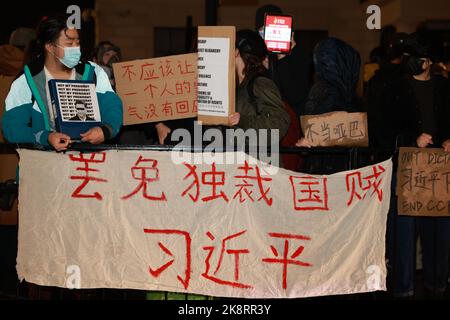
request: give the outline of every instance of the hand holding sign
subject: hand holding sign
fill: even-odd
[[[420,148],[424,148],[431,144],[433,144],[432,136],[428,134],[424,133],[423,133],[417,138],[416,142],[418,147]]]
[[[312,146],[312,142],[307,139],[308,138],[302,137],[304,138],[299,139],[297,143],[296,144],[297,147],[304,147],[311,148]]]
[[[57,151],[62,151],[67,150],[67,149],[70,144],[71,140],[69,136],[65,134],[57,132],[53,132],[49,134],[48,139],[49,144]]]
[[[237,112],[232,114],[229,117],[229,126],[235,126],[239,124],[240,120],[240,113]]]
[[[172,130],[163,123],[159,123],[155,125],[155,126],[157,130],[158,138],[160,144],[163,145],[165,140],[170,133],[171,131]]]
[[[449,152],[450,152],[450,139],[446,140],[442,145],[442,146],[444,150],[444,151]]]
[[[105,139],[103,132],[103,130],[99,127],[95,127],[90,129],[86,132],[79,135],[82,137],[81,141],[84,142],[88,142],[92,144],[101,144]]]

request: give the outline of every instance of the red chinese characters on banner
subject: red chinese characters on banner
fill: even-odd
[[[293,193],[294,209],[298,211],[312,211],[316,210],[329,211],[328,202],[327,177],[301,176],[290,176],[290,181]]]
[[[280,264],[282,267],[282,285],[283,289],[287,289],[287,281],[288,265],[294,265],[304,267],[310,267],[313,265],[310,263],[294,259],[298,258],[303,252],[305,247],[301,245],[291,254],[289,254],[289,240],[297,240],[308,241],[312,239],[308,237],[302,235],[298,235],[275,233],[269,233],[270,237],[278,239],[285,239],[284,244],[283,252],[281,255],[278,251],[274,246],[270,245],[270,248],[275,257],[276,258],[265,258],[261,260],[266,263],[275,264]]]
[[[89,193],[91,194],[82,193],[85,187],[91,182],[97,182],[106,183],[108,180],[101,178],[92,176],[91,173],[98,173],[100,169],[95,169],[90,167],[90,165],[99,164],[105,163],[106,157],[106,152],[100,153],[92,153],[88,155],[81,153],[77,156],[73,155],[69,155],[70,161],[83,163],[85,165],[82,167],[77,167],[75,171],[80,171],[84,173],[84,175],[74,176],[76,175],[70,176],[70,180],[82,180],[82,182],[75,190],[72,194],[72,198],[93,198],[98,200],[102,200],[103,198],[101,194],[97,192]]]
[[[189,185],[181,194],[182,198],[187,196],[195,203],[200,199],[204,202],[221,199],[226,202],[229,202],[229,198],[221,188],[225,186],[226,179],[226,175],[224,171],[217,170],[217,166],[214,162],[211,166],[211,171],[197,172],[198,166],[184,163],[185,167],[190,170],[185,176],[183,180],[188,180],[192,182]],[[265,183],[270,183],[273,179],[262,175],[261,170],[258,166],[250,166],[246,160],[243,166],[237,167],[243,174],[238,174],[233,177],[235,183],[236,191],[231,199],[243,203],[247,200],[251,202],[263,202],[270,206],[273,204],[273,200],[269,193],[272,188],[265,186]],[[200,196],[205,189],[211,191],[205,196],[206,190],[203,194],[204,196],[200,198]]]
[[[191,177],[192,177],[192,183],[182,192],[181,197],[185,197],[187,193],[189,197],[195,203],[198,201],[200,193],[200,181],[196,169],[197,171],[197,166],[184,163],[185,166],[189,169],[189,173],[184,177],[184,180],[186,180]],[[195,191],[193,192],[190,190],[194,189]]]
[[[178,281],[182,284],[185,289],[188,289],[191,276],[191,242],[192,242],[190,234],[188,232],[180,230],[174,230],[166,229],[162,230],[152,229],[144,229],[144,233],[148,234],[165,235],[176,235],[182,237],[185,244],[185,252],[184,257],[185,264],[184,277],[177,275]],[[161,242],[159,240],[158,244],[159,248],[167,255],[172,259],[155,269],[149,266],[148,271],[152,277],[157,278],[168,268],[174,263],[176,258],[173,252],[169,249]]]
[[[356,199],[360,200],[365,198],[370,191],[372,197],[375,193],[379,201],[381,202],[383,197],[383,193],[380,187],[382,182],[383,174],[386,171],[384,167],[380,165],[372,166],[372,173],[364,177],[360,170],[349,173],[346,176],[346,189],[350,194],[349,198],[347,202],[347,206],[351,206]]]
[[[212,165],[212,171],[202,172],[202,183],[206,186],[210,186],[211,194],[202,198],[202,201],[206,202],[217,199],[221,198],[227,202],[230,201],[226,195],[222,190],[217,189],[225,185],[225,171],[217,171],[215,162]]]
[[[131,193],[127,195],[122,197],[123,200],[126,200],[136,195],[142,190],[142,196],[146,199],[156,201],[167,201],[166,195],[162,191],[160,195],[151,195],[149,192],[149,184],[160,180],[159,170],[157,167],[159,161],[152,159],[146,159],[141,155],[140,155],[134,166],[131,168],[132,178],[140,182],[138,186]]]
[[[247,199],[253,203],[256,199],[259,203],[263,199],[267,205],[272,206],[273,200],[268,194],[270,191],[270,187],[264,189],[263,183],[271,182],[273,178],[267,177],[262,177],[260,169],[258,166],[251,167],[246,160],[243,166],[237,168],[243,172],[243,174],[234,176],[235,179],[239,179],[241,181],[235,185],[238,189],[233,198],[234,199],[238,197],[241,204],[247,200]],[[254,195],[255,188],[258,190],[259,198]],[[254,175],[249,174],[250,171],[254,171]]]
[[[246,233],[246,230],[240,232],[224,238],[221,245],[219,257],[215,270],[211,273],[211,259],[217,248],[213,246],[206,246],[202,248],[208,252],[205,262],[205,271],[201,275],[205,278],[221,285],[226,285],[234,288],[247,289],[253,286],[239,282],[239,263],[240,255],[251,253],[248,249],[230,249],[226,246],[230,241],[241,236]],[[234,256],[234,276],[233,280],[225,280],[217,276],[217,274],[221,269],[225,253],[230,256]],[[209,231],[206,234],[209,239],[213,241],[216,239]]]
[[[204,261],[205,269],[200,275],[205,279],[221,286],[228,286],[237,289],[252,289],[255,284],[249,284],[241,281],[241,258],[248,255],[247,259],[253,259],[250,250],[240,245],[239,241],[246,234],[247,230],[241,231],[227,236],[220,240],[220,246],[208,245],[201,247],[207,253]],[[158,278],[168,269],[175,266],[174,263],[178,261],[176,265],[178,275],[177,279],[183,286],[187,290],[190,284],[193,267],[192,254],[192,244],[193,240],[191,234],[185,230],[171,229],[155,229],[145,228],[143,233],[156,236],[150,238],[153,244],[157,245],[162,255],[162,260],[159,264],[155,266],[155,262],[147,268],[151,277]],[[269,245],[271,251],[275,257],[259,259],[255,260],[263,263],[280,265],[282,270],[282,288],[286,290],[288,285],[288,268],[290,265],[300,267],[312,267],[311,263],[298,259],[304,251],[305,247],[302,243],[307,241],[311,241],[311,238],[303,235],[279,233],[272,232],[267,234],[273,239],[279,239],[283,240],[283,249],[279,251],[274,245]],[[176,252],[173,247],[176,237],[181,238],[183,248],[181,252]],[[206,233],[208,240],[215,241],[216,237],[208,230]],[[232,268],[223,266],[226,260],[228,265],[233,264]],[[290,244],[295,243],[294,250],[290,250]],[[171,246],[167,245],[169,242]]]
[[[117,91],[124,104],[124,124],[127,125],[176,119],[195,117],[197,112],[195,103],[196,99],[197,85],[197,54],[187,54],[181,55],[119,63],[113,65],[116,76],[116,85]],[[151,113],[147,111],[149,105],[155,106]]]
[[[210,191],[207,196],[202,197],[201,199],[203,202],[207,202],[218,199],[221,199],[227,202],[229,201],[227,195],[219,188],[225,185],[225,171],[217,171],[216,165],[214,162],[211,166],[211,171],[201,172],[201,180],[196,170],[197,170],[197,166],[184,163],[185,166],[189,169],[189,173],[183,178],[186,180],[192,176],[192,182],[182,193],[182,198],[189,194],[189,198],[194,202],[197,202],[201,193],[201,185],[206,186],[211,188],[204,188]],[[194,192],[191,190],[195,190]]]

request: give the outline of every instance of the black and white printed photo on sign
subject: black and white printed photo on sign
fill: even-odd
[[[68,121],[73,122],[101,121],[95,86],[93,83],[87,83],[75,82],[71,83],[67,82],[58,82],[56,85],[61,117],[64,122]]]

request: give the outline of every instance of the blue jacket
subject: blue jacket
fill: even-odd
[[[6,139],[12,143],[35,143],[48,146],[48,135],[53,131],[48,118],[48,106],[45,85],[45,73],[43,68],[43,64],[35,63],[26,66],[23,73],[12,83],[10,91],[5,101],[5,112],[2,120],[3,132]],[[81,80],[83,79],[96,82],[96,90],[102,122],[109,132],[111,138],[117,135],[121,127],[123,119],[123,108],[121,100],[111,87],[108,77],[102,68],[92,62],[80,63],[76,68],[76,80]],[[39,97],[33,93],[30,84],[29,83],[31,77]],[[39,103],[39,99],[44,106],[40,108]]]

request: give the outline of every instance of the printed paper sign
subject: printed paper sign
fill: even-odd
[[[199,88],[198,93],[198,113],[201,115],[228,117],[229,113],[228,106],[229,106],[228,95],[228,82],[223,80],[228,78],[228,72],[229,68],[228,63],[230,40],[229,38],[221,38],[199,37],[198,42],[199,61],[198,62],[198,84]]]
[[[198,98],[198,120],[207,125],[228,125],[228,116],[234,112],[235,108],[235,27],[221,26],[200,26],[198,30],[198,89],[199,93]]]

